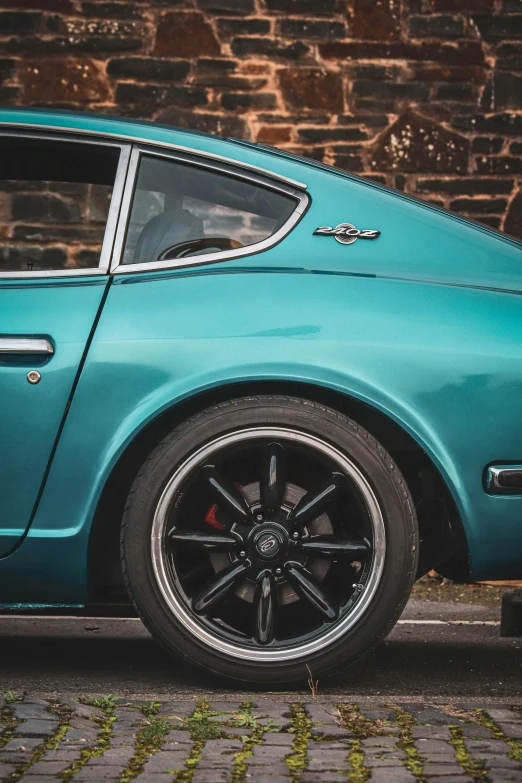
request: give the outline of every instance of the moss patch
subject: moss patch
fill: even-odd
[[[477,709],[476,712],[480,722],[484,726],[489,729],[496,738],[504,741],[511,747],[510,758],[522,764],[522,741],[520,741],[508,738],[500,728],[489,716],[485,710],[481,709]]]
[[[52,750],[56,749],[59,743],[69,728],[70,708],[60,704],[56,704],[51,707],[49,711],[59,717],[60,721],[56,730],[51,738],[35,747],[32,752],[31,757],[27,762],[16,766],[15,772],[8,779],[14,783],[20,779],[38,761],[42,758],[47,750]]]
[[[294,782],[299,781],[301,774],[305,771],[308,759],[307,752],[308,743],[312,736],[312,722],[307,715],[303,704],[299,703],[294,703],[290,705],[292,713],[292,725],[289,731],[296,734],[293,745],[293,752],[284,758],[290,771]]]
[[[464,736],[462,729],[456,726],[450,726],[451,739],[450,743],[455,749],[455,753],[457,761],[461,767],[465,770],[467,774],[476,780],[480,780],[486,777],[486,771],[484,765],[480,762],[472,758],[465,745]]]
[[[414,743],[412,732],[412,727],[414,724],[414,719],[410,714],[398,707],[394,707],[397,717],[397,721],[401,729],[401,734],[396,746],[401,749],[406,753],[407,757],[406,765],[418,780],[425,780],[423,769],[424,758],[420,754]]]
[[[0,711],[0,726],[3,726],[3,730],[0,736],[0,749],[3,747],[13,738],[15,729],[21,723],[15,717],[13,710],[9,706],[4,706]]]
[[[187,730],[191,732],[191,737],[194,743],[190,756],[185,762],[185,770],[183,770],[176,776],[176,783],[190,783],[194,774],[194,770],[201,759],[203,746],[207,739],[217,739],[225,737],[224,731],[211,719],[223,713],[214,712],[210,710],[210,706],[207,701],[203,700],[197,703],[193,715],[184,722]]]
[[[61,780],[68,781],[81,769],[85,766],[89,759],[102,756],[110,747],[110,741],[113,729],[113,723],[117,720],[113,713],[116,700],[111,696],[101,699],[83,700],[84,703],[97,707],[102,707],[104,714],[104,718],[89,718],[92,722],[99,726],[99,733],[94,747],[90,748],[86,748],[81,752],[80,757],[68,768],[57,775]]]
[[[151,715],[147,724],[143,726],[138,735],[135,744],[134,754],[120,778],[120,783],[126,783],[139,774],[142,770],[146,761],[160,749],[171,727],[168,720]]]
[[[270,721],[268,726],[261,725],[257,719],[250,714],[253,706],[251,702],[242,702],[239,713],[232,715],[227,722],[231,726],[248,729],[250,733],[241,736],[240,738],[243,744],[242,750],[235,755],[232,771],[232,780],[236,783],[242,783],[246,778],[248,770],[247,759],[252,756],[252,751],[255,745],[262,743],[265,732],[270,729]]]
[[[348,729],[352,739],[359,740],[365,739],[374,736],[379,736],[383,733],[379,725],[375,722],[370,720],[363,715],[355,704],[343,704],[339,706],[339,713],[342,725]]]

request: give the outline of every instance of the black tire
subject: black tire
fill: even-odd
[[[173,430],[153,452],[143,466],[133,484],[125,510],[121,533],[121,553],[124,576],[132,600],[142,620],[155,639],[171,653],[231,682],[254,687],[286,687],[307,682],[309,667],[314,679],[356,662],[369,653],[389,632],[399,617],[409,596],[416,572],[418,555],[418,528],[412,499],[403,477],[387,451],[367,432],[350,419],[333,410],[303,399],[261,395],[219,404],[204,411]],[[206,445],[224,436],[261,427],[284,428],[303,433],[333,447],[355,465],[373,492],[384,524],[386,543],[379,580],[368,597],[364,612],[342,633],[323,646],[319,635],[318,649],[295,659],[285,659],[284,649],[275,661],[248,660],[217,648],[195,634],[169,604],[153,561],[151,538],[153,521],[160,499],[172,476]],[[339,568],[338,560],[333,560],[331,568]]]

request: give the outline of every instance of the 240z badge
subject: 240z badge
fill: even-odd
[[[341,223],[334,228],[327,226],[318,227],[313,233],[317,235],[333,235],[338,242],[346,245],[351,244],[359,238],[364,239],[375,239],[379,236],[381,232],[377,230],[360,230],[351,224],[347,223]]]

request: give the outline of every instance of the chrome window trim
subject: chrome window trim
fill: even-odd
[[[244,171],[241,163],[231,167],[229,162],[194,159],[185,153],[163,151],[135,145],[131,155],[125,192],[123,197],[119,224],[112,257],[111,274],[126,274],[144,271],[190,267],[210,264],[230,259],[248,256],[265,250],[281,241],[299,221],[310,203],[310,197],[305,191],[299,190],[264,176]],[[237,249],[193,256],[188,258],[149,262],[138,264],[125,264],[121,263],[132,205],[140,159],[145,155],[163,158],[216,171],[235,178],[252,182],[294,198],[297,206],[280,229],[262,241]]]
[[[214,153],[206,152],[186,146],[164,141],[151,140],[144,137],[83,129],[71,128],[62,128],[64,134],[84,135],[112,139],[116,142],[120,141],[138,145],[143,144],[185,153],[226,163],[235,166],[240,166],[245,169],[274,179],[300,189],[307,189],[307,184],[252,164],[239,162],[231,158]],[[28,123],[0,122],[0,127],[5,127],[29,129],[34,128],[40,130],[57,132],[61,130],[61,126]]]
[[[50,355],[54,354],[54,348],[51,342],[44,338],[33,338],[9,336],[7,337],[0,337],[0,354],[13,354],[18,355],[22,354],[37,355]]]
[[[81,139],[74,137],[70,138],[67,133],[59,134],[50,134],[38,132],[31,132],[30,127],[27,132],[17,134],[5,129],[1,124],[0,129],[0,137],[25,138],[33,138],[48,141],[68,141],[76,143],[115,147],[120,149],[120,154],[104,235],[100,256],[99,266],[79,269],[68,269],[25,271],[0,271],[0,279],[39,278],[82,276],[89,276],[108,273],[115,239],[122,197],[127,176],[128,166],[131,153],[131,145],[117,141],[99,141],[95,138]]]

